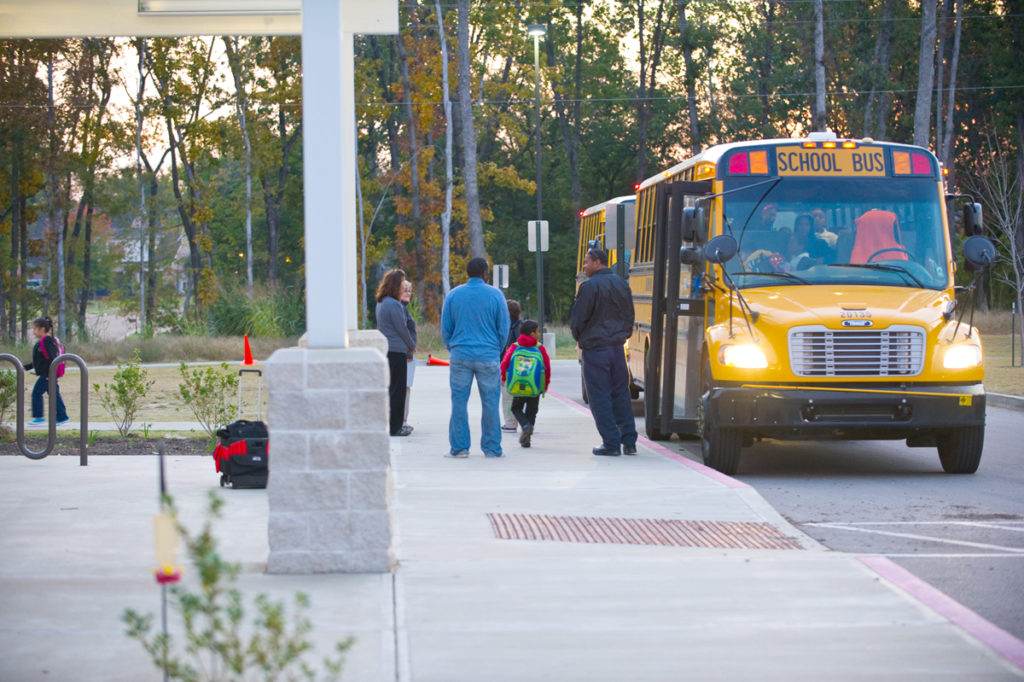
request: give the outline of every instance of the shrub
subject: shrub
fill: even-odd
[[[165,501],[184,541],[189,559],[199,577],[199,591],[193,592],[179,584],[169,589],[173,606],[181,615],[184,633],[184,652],[177,652],[172,637],[164,632],[152,634],[153,614],[142,615],[131,609],[123,611],[122,620],[128,627],[127,635],[141,644],[156,666],[165,672],[165,679],[179,680],[290,679],[316,680],[316,672],[304,658],[314,648],[308,637],[313,626],[304,613],[310,603],[307,595],[300,592],[294,596],[294,612],[289,619],[284,602],[274,602],[263,593],[254,598],[256,616],[246,619],[246,607],[241,592],[232,586],[241,570],[239,564],[226,561],[220,556],[211,528],[213,520],[220,517],[223,501],[211,490],[205,523],[200,534],[192,538],[178,521],[172,499],[165,497]],[[335,644],[336,658],[322,661],[329,680],[340,678],[344,653],[354,641],[350,638]]]
[[[100,397],[100,402],[111,415],[122,438],[127,438],[142,400],[155,381],[150,380],[147,369],[140,367],[140,354],[137,348],[125,367],[119,362],[110,383],[102,387],[98,384],[93,384],[93,388]]]
[[[238,375],[230,369],[227,363],[222,363],[218,366],[190,369],[183,361],[180,366],[182,382],[179,386],[179,395],[212,439],[216,431],[234,418],[235,413],[231,402],[238,390]]]
[[[6,416],[8,411],[16,403],[17,395],[17,380],[15,372],[11,371],[2,371],[0,374],[0,423],[6,421]]]

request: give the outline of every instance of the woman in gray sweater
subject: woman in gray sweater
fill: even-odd
[[[389,431],[391,436],[408,436],[412,431],[411,427],[403,426],[407,376],[407,356],[414,351],[416,343],[410,333],[407,325],[405,308],[400,301],[405,275],[404,270],[394,269],[384,274],[376,293],[376,312],[377,328],[386,337],[388,344],[388,351],[387,355],[390,373],[389,390]]]

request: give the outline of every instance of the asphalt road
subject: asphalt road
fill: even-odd
[[[737,478],[752,486],[778,511],[809,536],[835,551],[886,556],[986,619],[1019,638],[1024,639],[1024,412],[988,407],[984,454],[978,472],[972,475],[943,474],[935,448],[908,448],[903,441],[797,442],[764,441],[744,450]],[[552,389],[582,403],[578,368],[574,361],[557,361],[552,372]],[[674,441],[661,443],[694,460],[702,461],[697,441]],[[643,419],[638,416],[638,430],[643,433]]]

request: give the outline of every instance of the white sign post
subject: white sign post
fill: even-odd
[[[497,288],[507,289],[509,286],[509,265],[505,264],[493,264],[492,285]]]
[[[538,311],[538,323],[543,339],[544,325],[544,293],[543,270],[543,253],[549,250],[549,240],[548,221],[542,220],[528,221],[528,251],[536,252]]]

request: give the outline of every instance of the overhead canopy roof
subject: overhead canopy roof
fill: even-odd
[[[61,38],[103,36],[265,35],[301,35],[301,0],[0,0],[0,38]],[[370,0],[347,0],[342,2],[345,30],[354,33],[396,33],[398,29],[397,4],[374,2]]]

